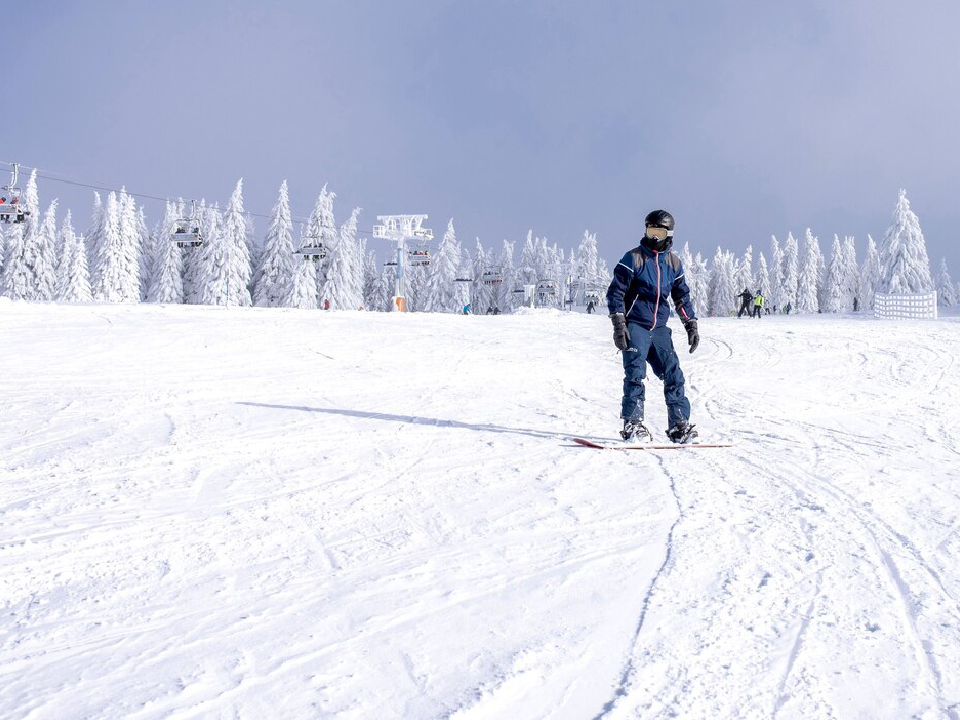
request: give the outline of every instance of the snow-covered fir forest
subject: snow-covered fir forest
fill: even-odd
[[[381,263],[359,228],[361,209],[356,207],[338,228],[333,193],[324,186],[306,223],[296,230],[285,180],[281,186],[261,240],[250,213],[245,211],[242,180],[238,181],[226,204],[167,202],[164,214],[151,225],[142,206],[127,192],[94,193],[90,224],[80,233],[71,211],[62,212],[55,198],[42,208],[35,168],[24,189],[22,204],[29,213],[24,223],[0,227],[0,294],[13,299],[74,302],[86,301],[389,311],[394,309],[395,262]],[[937,290],[939,306],[948,307],[958,304],[960,284],[953,281],[944,258],[932,274],[919,221],[901,190],[889,227],[879,247],[870,234],[859,250],[852,235],[823,242],[808,228],[799,238],[790,232],[782,242],[774,234],[766,251],[749,246],[741,256],[718,246],[710,259],[686,242],[678,250],[698,314],[721,317],[735,312],[742,292],[763,295],[766,307],[774,312],[835,313],[872,310],[874,292],[923,293]],[[434,247],[411,248],[409,252],[430,252],[429,264],[407,266],[407,309],[416,312],[460,313],[468,303],[475,312],[508,312],[531,301],[541,307],[584,307],[590,298],[600,302],[610,278],[609,264],[598,256],[596,235],[585,230],[577,248],[568,251],[529,231],[518,252],[515,240],[485,247],[478,237],[472,247],[459,241],[452,218]],[[198,223],[204,242],[197,247],[180,247],[172,239],[176,223],[185,218]],[[295,250],[320,240],[327,253],[320,261],[300,260]],[[381,245],[379,255],[393,259],[388,244]],[[636,243],[636,238],[624,239],[624,250]]]

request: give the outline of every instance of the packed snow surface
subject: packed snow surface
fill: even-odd
[[[918,323],[828,316],[703,319],[699,352],[688,356],[682,331],[674,332],[702,440],[737,439],[734,448],[652,452],[595,450],[573,445],[569,437],[612,438],[617,432],[621,369],[606,317],[548,311],[495,317],[109,305],[58,306],[3,302],[0,319],[0,718],[498,718],[957,718],[960,712],[960,324],[953,318]],[[666,428],[661,384],[649,382],[647,419],[658,435]]]

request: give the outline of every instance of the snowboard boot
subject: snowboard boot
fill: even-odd
[[[652,441],[652,435],[640,419],[628,420],[624,422],[624,426],[620,433],[622,439],[626,442],[634,444],[647,443]]]
[[[680,420],[666,432],[667,435],[672,442],[679,444],[686,444],[692,442],[699,436],[695,429],[695,425],[686,421]]]

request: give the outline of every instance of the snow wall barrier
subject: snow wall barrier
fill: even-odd
[[[888,294],[876,293],[874,301],[874,313],[876,317],[887,319],[937,319],[937,292],[922,294]]]

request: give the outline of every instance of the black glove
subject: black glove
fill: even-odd
[[[614,329],[613,336],[616,347],[621,351],[625,351],[630,347],[630,342],[625,317],[623,313],[615,313],[610,316]]]
[[[699,344],[699,335],[696,320],[691,320],[683,325],[688,335],[689,351],[691,354],[696,350]]]

